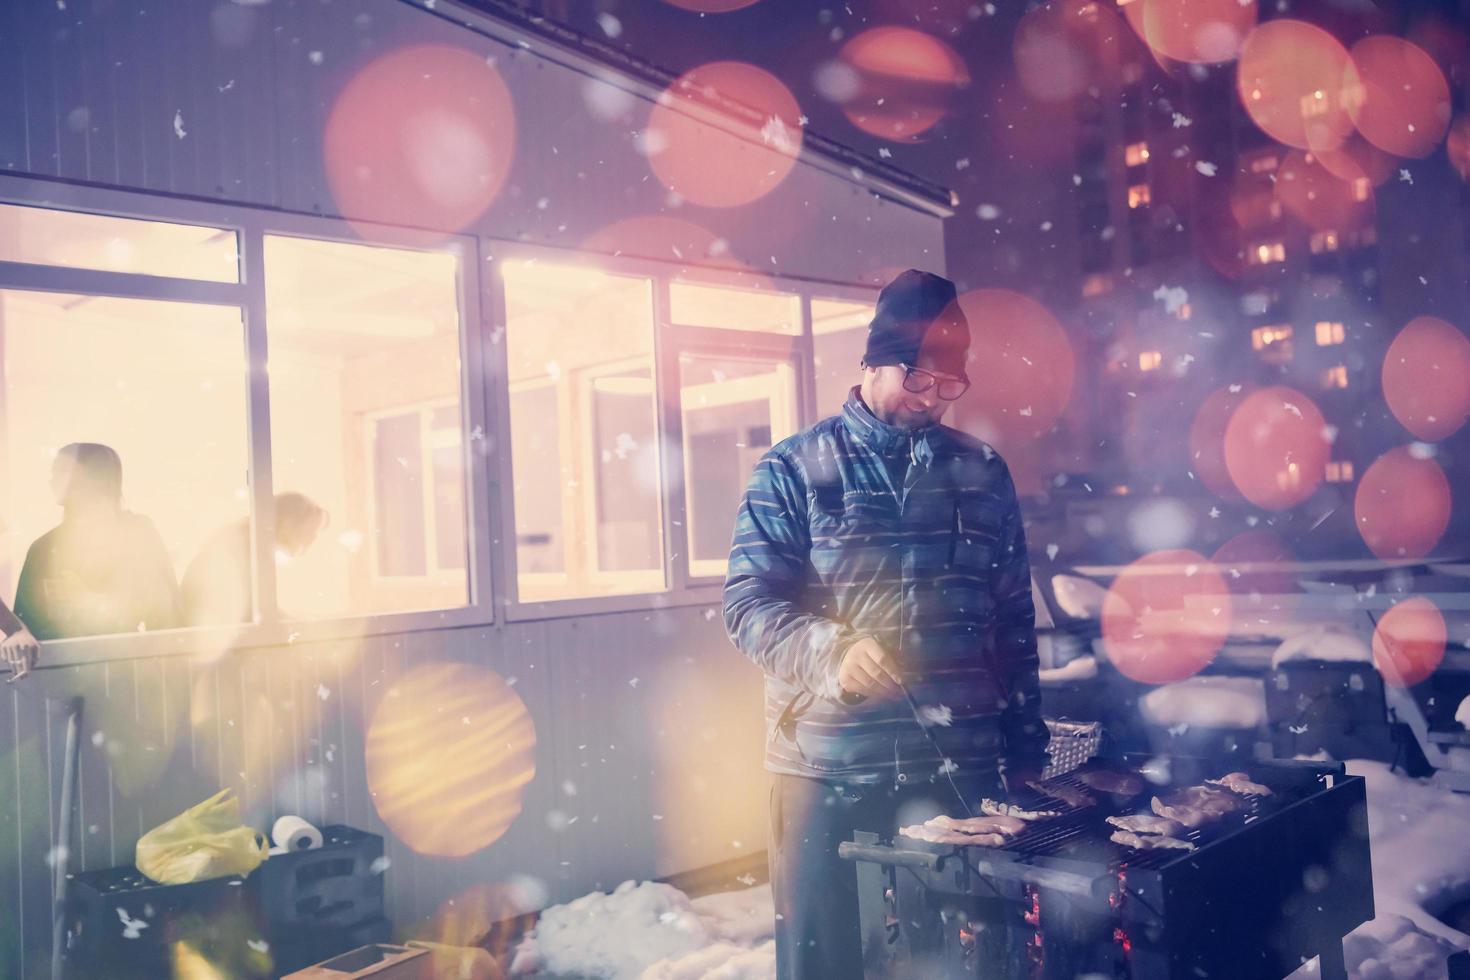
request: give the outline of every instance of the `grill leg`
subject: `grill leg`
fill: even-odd
[[[1319,952],[1319,971],[1321,980],[1348,980],[1348,974],[1345,964],[1341,941],[1331,942]]]

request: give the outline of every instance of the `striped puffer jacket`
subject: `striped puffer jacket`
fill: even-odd
[[[987,779],[1007,769],[1041,769],[1048,734],[1041,716],[1029,565],[1014,484],[1005,463],[989,446],[954,429],[937,425],[913,431],[889,425],[872,416],[854,388],[839,416],[830,417],[774,446],[757,465],[738,512],[724,593],[724,620],[733,643],[765,672],[766,769],[778,773],[856,782],[927,780],[938,771]],[[849,703],[836,682],[838,667],[847,648],[864,635],[873,637],[901,660],[908,699]],[[901,455],[909,458],[902,485],[895,485],[892,472],[902,472]]]

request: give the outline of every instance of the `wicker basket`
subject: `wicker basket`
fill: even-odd
[[[1100,722],[1076,722],[1063,720],[1045,719],[1051,736],[1046,750],[1051,760],[1043,772],[1043,779],[1058,776],[1079,768],[1098,753],[1102,737],[1102,727]]]

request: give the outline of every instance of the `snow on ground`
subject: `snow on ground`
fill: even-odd
[[[1039,669],[1039,678],[1042,683],[1058,683],[1068,681],[1089,679],[1097,676],[1098,668],[1096,656],[1085,655],[1074,658],[1060,667]]]
[[[771,893],[767,886],[691,899],[667,884],[626,882],[610,895],[598,892],[542,912],[536,933],[520,948],[511,973],[621,980],[773,980],[775,974]],[[1455,794],[1426,780],[1411,779],[1378,762],[1351,761],[1349,771],[1366,779],[1377,918],[1354,932],[1344,943],[1345,955],[1352,980],[1444,980],[1444,958],[1453,950],[1470,946],[1470,938],[1439,922],[1431,912],[1470,895],[1470,795]],[[1312,980],[1316,975],[1315,962],[1294,974],[1293,980]]]
[[[1209,728],[1236,729],[1255,729],[1266,722],[1266,712],[1263,681],[1256,677],[1196,676],[1183,681],[1158,687],[1140,700],[1139,707],[1145,719],[1155,725],[1167,727],[1182,725]]]
[[[692,899],[671,885],[627,881],[609,894],[597,892],[542,912],[535,931],[518,950],[511,971],[513,975],[542,974],[610,980],[771,980],[775,975],[773,932],[774,912],[768,885]]]
[[[1320,626],[1297,633],[1285,639],[1278,647],[1272,658],[1273,669],[1288,661],[1304,660],[1319,661],[1372,661],[1372,653],[1368,644],[1360,634],[1325,626]]]

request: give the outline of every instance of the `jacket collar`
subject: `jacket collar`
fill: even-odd
[[[886,456],[894,455],[901,451],[913,455],[915,459],[932,458],[934,446],[929,442],[942,428],[936,424],[915,431],[880,421],[860,398],[860,386],[854,386],[850,391],[842,412],[844,424],[857,440],[879,455]]]

